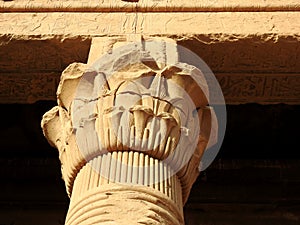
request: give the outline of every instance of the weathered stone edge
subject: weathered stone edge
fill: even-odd
[[[209,0],[201,1],[193,0],[185,1],[175,0],[171,1],[163,0],[153,1],[145,0],[141,0],[135,3],[123,1],[117,1],[105,0],[101,2],[97,1],[78,1],[74,0],[58,1],[47,1],[43,0],[27,1],[2,1],[0,4],[0,12],[263,12],[286,11],[300,11],[300,5],[298,0],[289,0],[285,1],[275,0],[259,1],[261,0],[247,1],[237,1],[233,0],[221,1],[216,0],[214,1]]]

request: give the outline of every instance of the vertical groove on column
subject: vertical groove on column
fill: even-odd
[[[100,170],[98,171],[102,171],[105,166],[105,161],[102,156],[101,158],[100,156],[99,161],[101,162],[97,162],[98,160],[94,163],[99,163],[100,165]],[[99,176],[99,180],[98,185],[99,186],[103,184],[103,180],[102,182],[103,178],[104,180],[103,176],[101,176],[97,175]],[[96,171],[97,173],[99,172],[97,171]]]
[[[127,179],[128,161],[128,157],[129,153],[126,151],[122,153],[122,161],[121,166],[122,164],[121,177],[121,183],[126,183]]]
[[[145,165],[143,171],[144,169],[144,183],[142,183],[146,186],[149,186],[150,183],[149,182],[150,172],[149,174],[150,166],[149,168],[150,164],[150,160],[148,155],[145,155],[144,160]]]
[[[144,158],[142,154],[140,158],[139,156],[139,165],[140,165],[138,169],[138,175],[139,173],[138,180],[138,184],[141,185],[147,185],[143,182],[145,181],[145,177],[146,173],[144,173],[144,169],[145,170],[147,169],[145,165],[145,156]]]
[[[159,184],[160,183],[156,182],[160,180],[159,173],[159,161],[156,159],[154,159],[154,168],[153,166],[154,172],[154,189],[159,190]]]
[[[159,165],[159,178],[161,182],[159,182],[159,190],[163,193],[165,194],[164,185],[164,180],[168,178],[165,178],[163,175],[163,165],[161,162]]]
[[[151,157],[149,157],[149,185],[154,188],[155,188],[154,183],[154,167],[151,165],[154,165],[154,159]]]
[[[138,180],[139,174],[138,175],[139,168],[143,168],[144,165],[139,165],[139,154],[138,152],[134,152],[133,155],[133,160],[132,175],[132,183],[134,184],[138,184]],[[139,176],[142,177],[142,174]]]
[[[121,169],[122,165],[119,163],[117,163],[116,172],[116,182],[121,182]],[[119,151],[117,154],[117,161],[122,161],[122,152]]]
[[[132,175],[133,163],[133,153],[131,150],[128,155],[128,159],[127,172],[127,176],[126,183],[131,183],[132,179]]]

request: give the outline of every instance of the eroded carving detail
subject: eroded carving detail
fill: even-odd
[[[216,77],[220,84],[227,104],[259,103],[266,104],[280,103],[293,104],[300,104],[300,87],[299,74],[244,74],[216,73]],[[57,73],[27,74],[17,74],[11,73],[9,74],[2,74],[0,85],[0,101],[2,104],[23,103],[32,103],[41,100],[56,100],[56,89],[61,75]]]

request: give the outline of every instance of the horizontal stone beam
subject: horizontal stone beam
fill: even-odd
[[[9,30],[7,33],[0,37],[0,72],[9,73],[38,73],[61,72],[70,64],[74,62],[86,62],[87,60],[91,43],[91,39],[85,36],[71,37],[67,39],[67,35],[55,36],[48,35],[40,37],[39,35],[33,36],[24,35],[20,36],[9,35]]]
[[[80,35],[97,36],[110,36],[132,34],[137,33],[145,35],[153,35],[157,36],[164,35],[173,35],[182,36],[186,35],[193,36],[199,34],[222,34],[221,40],[224,40],[231,35],[236,35],[236,39],[251,35],[273,35],[268,38],[275,38],[281,35],[289,36],[295,36],[299,39],[300,27],[299,19],[300,17],[300,12],[235,12],[231,13],[225,12],[218,12],[207,13],[203,12],[193,13],[188,12],[184,13],[120,13],[114,13],[0,13],[0,35],[9,34],[22,36],[23,35],[61,35],[76,36]]]
[[[300,11],[300,5],[298,0],[288,0],[284,1],[278,0],[262,0],[244,1],[228,0],[224,1],[216,0],[213,1],[209,0],[198,1],[200,0],[191,0],[187,1],[177,0],[170,1],[166,0],[136,0],[136,2],[132,2],[124,0],[120,0],[116,1],[110,0],[95,1],[91,0],[80,1],[72,0],[57,1],[35,0],[19,0],[17,1],[4,1],[0,2],[0,11],[5,12],[14,12],[18,11],[25,12],[31,11],[38,12],[125,12],[171,12],[195,12],[214,11],[218,12],[225,11],[282,11]]]
[[[119,12],[111,13],[0,13],[0,63],[1,83],[0,103],[27,103],[39,100],[49,100],[54,99],[60,73],[72,62],[87,62],[90,47],[92,38],[97,37],[126,39],[130,35],[138,33],[144,36],[153,36],[172,37],[179,44],[190,49],[203,59],[216,75],[224,92],[226,103],[233,104],[256,102],[266,104],[279,103],[300,104],[299,84],[300,64],[299,58],[300,52],[300,12],[233,12],[205,13],[201,12],[189,13],[123,13]]]
[[[259,103],[264,104],[284,103],[289,104],[300,104],[300,74],[264,74],[227,73],[216,73],[215,75],[221,87],[227,104]],[[0,86],[0,104],[23,103],[33,103],[40,100],[56,100],[56,92],[61,73],[12,73],[4,74],[0,74],[1,79]]]
[[[220,34],[198,34],[190,37],[190,35],[172,36],[178,43],[196,53],[214,72],[223,73],[300,73],[300,63],[299,59],[300,51],[300,42],[296,36],[276,36],[272,34],[240,36],[232,34],[227,36]],[[61,35],[53,36],[49,35],[37,36],[29,36],[24,34],[20,36],[14,35],[6,35],[0,36],[0,72],[5,73],[11,73],[20,72],[24,73],[57,72],[62,72],[71,62],[87,62],[92,37],[81,35],[75,36]],[[104,42],[110,37],[103,37]]]

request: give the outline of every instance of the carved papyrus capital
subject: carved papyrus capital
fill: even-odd
[[[118,43],[112,44],[108,54],[103,56],[88,68],[83,64],[73,63],[63,72],[57,92],[58,100],[58,105],[44,115],[42,122],[44,134],[50,143],[58,149],[62,167],[62,174],[65,181],[68,193],[71,197],[71,202],[66,224],[92,224],[92,220],[113,221],[119,224],[130,224],[135,223],[140,219],[142,224],[183,224],[182,206],[186,202],[191,188],[199,173],[199,163],[208,143],[213,144],[216,136],[215,116],[209,104],[208,85],[204,76],[197,67],[180,61],[177,45],[164,40],[157,41],[152,40],[127,44],[117,49]],[[124,216],[126,212],[123,203],[118,202],[118,198],[124,198],[129,205],[140,199],[143,203],[132,207],[137,211],[143,204],[149,213],[145,216],[141,208],[140,214],[128,216],[126,223],[122,217],[118,218],[114,216],[120,208]],[[104,210],[110,212],[104,215],[101,212],[102,204],[110,206]],[[156,211],[151,207],[161,201]],[[131,196],[132,192],[136,193],[135,197]],[[92,206],[92,202],[99,202]],[[80,210],[80,206],[87,208]]]

